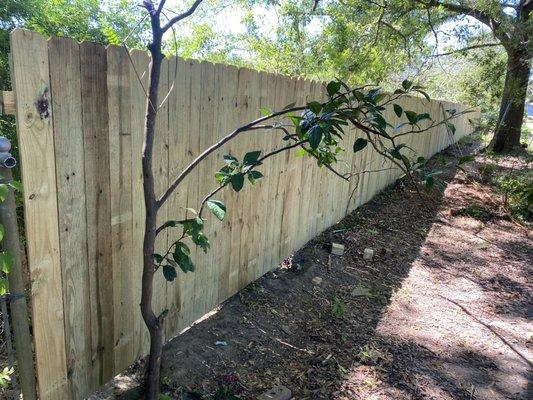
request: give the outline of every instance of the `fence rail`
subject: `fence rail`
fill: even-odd
[[[149,59],[147,53],[85,43],[63,38],[46,39],[27,30],[16,30],[11,34],[12,72],[22,168],[36,358],[41,400],[80,399],[147,353],[149,339],[139,311],[144,210],[142,191],[141,156],[145,95],[139,79],[147,86]],[[206,234],[213,240],[208,254],[195,250],[193,256],[197,266],[195,273],[181,274],[175,283],[166,283],[162,275],[156,278],[155,311],[169,310],[166,333],[169,338],[252,281],[264,274],[295,250],[396,179],[399,172],[390,170],[364,176],[350,201],[353,185],[331,176],[327,170],[316,167],[311,159],[283,154],[262,166],[266,178],[252,188],[244,188],[238,195],[227,190],[220,196],[229,208],[226,222],[207,221]],[[154,164],[156,192],[162,192],[169,182],[197,153],[240,124],[258,117],[260,107],[279,109],[287,104],[323,97],[320,83],[220,65],[172,58],[164,60],[160,91],[165,94],[174,83],[174,89],[161,108],[157,122]],[[230,152],[238,156],[251,149],[271,150],[283,142],[273,133],[249,133],[209,157],[184,183],[160,211],[160,220],[185,218],[185,207],[197,207],[201,197],[216,187],[213,172],[220,168],[222,155]],[[407,137],[407,143],[426,157],[451,144],[443,126],[419,137]],[[427,112],[439,119],[441,107],[463,110],[463,105],[409,98],[402,100],[403,109]],[[368,148],[354,156],[346,152],[347,169],[381,169],[384,161]],[[465,115],[457,123],[457,138],[471,131]],[[158,237],[157,247],[162,250],[173,237],[166,232]]]

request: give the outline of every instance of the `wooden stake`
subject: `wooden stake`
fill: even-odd
[[[2,241],[2,247],[13,255],[13,264],[11,272],[7,274],[11,294],[10,307],[18,372],[20,383],[20,387],[25,400],[36,400],[36,384],[31,340],[28,321],[29,321],[21,266],[19,235],[16,213],[16,208],[14,196],[11,189],[6,196],[4,202],[0,203],[0,221],[3,225],[5,229],[4,237]],[[12,173],[10,169],[0,167],[0,173],[2,178],[8,182],[12,180]]]

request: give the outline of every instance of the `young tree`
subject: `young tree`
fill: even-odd
[[[163,57],[162,48],[163,35],[176,24],[191,15],[203,1],[195,0],[189,9],[163,23],[161,18],[164,12],[165,0],[156,4],[151,0],[144,0],[142,4],[149,16],[151,29],[151,40],[148,46],[151,57],[142,159],[144,199],[146,208],[143,253],[142,291],[140,308],[145,323],[150,333],[150,353],[148,359],[146,387],[146,400],[156,400],[159,392],[160,367],[164,340],[164,327],[166,312],[156,315],[153,309],[154,275],[160,269],[167,280],[172,281],[177,277],[177,270],[195,271],[186,240],[190,240],[205,251],[209,248],[209,240],[203,232],[204,212],[207,208],[220,220],[224,219],[227,210],[223,203],[212,198],[227,185],[237,192],[241,190],[247,179],[252,184],[263,176],[257,169],[263,161],[280,153],[296,148],[307,156],[315,158],[319,166],[324,166],[341,178],[347,180],[353,176],[370,171],[342,174],[333,168],[343,150],[339,142],[346,136],[345,129],[350,125],[363,132],[365,136],[354,141],[352,151],[357,152],[369,145],[408,177],[414,184],[417,174],[427,186],[432,186],[434,177],[430,174],[420,174],[420,168],[426,161],[421,157],[414,157],[414,151],[401,141],[407,134],[418,134],[445,123],[450,131],[456,130],[451,120],[461,114],[447,109],[448,116],[440,121],[433,121],[429,114],[405,110],[395,101],[402,96],[419,93],[429,99],[421,87],[409,81],[404,81],[401,88],[391,95],[384,94],[377,87],[350,88],[341,81],[331,81],[326,88],[328,98],[324,101],[313,101],[301,106],[290,105],[277,112],[262,110],[264,116],[237,128],[199,154],[173,181],[159,197],[155,194],[152,162],[158,104],[158,90]],[[157,227],[157,213],[186,177],[209,155],[244,133],[259,130],[282,133],[284,145],[265,154],[260,151],[253,150],[245,154],[241,160],[230,154],[224,156],[225,165],[214,175],[219,186],[210,193],[206,194],[193,217],[185,220],[170,220]],[[158,234],[168,228],[181,228],[181,234],[170,246],[164,254],[155,253],[155,241]],[[405,120],[395,125],[386,120],[384,112],[391,105],[397,117]]]

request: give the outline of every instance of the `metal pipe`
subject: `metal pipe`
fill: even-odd
[[[15,158],[9,153],[0,153],[0,167],[11,169],[16,166],[17,163]]]

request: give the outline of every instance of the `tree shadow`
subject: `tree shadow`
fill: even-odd
[[[445,208],[451,208],[443,193],[457,172],[450,166],[443,175],[443,184],[439,192],[419,198],[404,182],[400,181],[309,242],[272,272],[264,276],[228,300],[209,318],[205,319],[165,345],[162,374],[164,392],[179,400],[183,391],[193,391],[209,396],[222,384],[229,385],[234,393],[243,399],[253,399],[276,384],[291,388],[295,399],[468,399],[477,399],[476,388],[489,388],[496,398],[526,398],[531,392],[530,386],[515,394],[505,385],[495,381],[504,371],[505,364],[474,349],[459,346],[445,354],[436,353],[427,342],[384,333],[379,326],[388,313],[397,312],[401,317],[397,324],[408,323],[417,310],[417,305],[400,299],[409,297],[412,287],[404,284],[416,270],[415,280],[434,279],[435,271],[443,272],[435,279],[464,279],[487,290],[490,282],[461,269],[465,262],[487,265],[482,254],[463,254],[451,244],[445,251],[430,246],[428,239],[446,218]],[[345,253],[338,257],[330,255],[331,242],[345,245]],[[365,261],[362,256],[365,248],[373,248],[375,255],[373,261]],[[528,379],[520,369],[516,380]],[[442,153],[449,160],[455,159],[451,153]],[[506,287],[518,290],[510,281]]]

